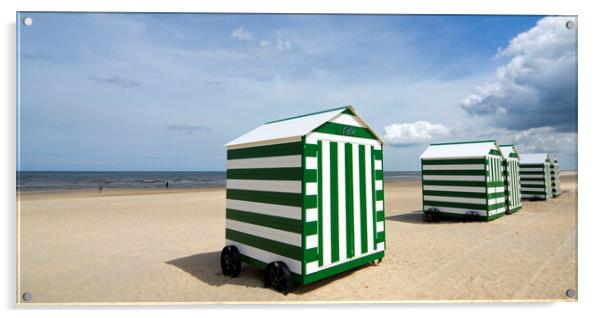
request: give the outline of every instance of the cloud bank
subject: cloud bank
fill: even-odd
[[[468,114],[486,119],[491,125],[512,130],[522,130],[543,127],[551,127],[557,131],[575,131],[577,123],[577,73],[576,28],[567,29],[566,22],[575,18],[563,17],[547,17],[538,21],[535,27],[514,37],[506,48],[498,51],[497,59],[509,58],[508,62],[497,69],[496,80],[478,88],[476,93],[470,95],[461,101],[461,108]]]
[[[405,147],[423,143],[427,143],[437,138],[442,138],[450,135],[451,129],[448,128],[441,124],[437,124],[426,121],[418,121],[414,123],[401,123],[403,124],[396,123],[386,126],[385,131],[384,140],[387,145],[395,147]]]
[[[90,79],[98,83],[115,85],[122,88],[137,88],[141,87],[141,83],[130,79],[115,75],[116,76],[110,77],[105,77],[91,76]]]

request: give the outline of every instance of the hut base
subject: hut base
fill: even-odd
[[[512,209],[509,209],[506,213],[506,214],[510,215],[508,214],[512,214],[519,211],[522,207],[523,206],[519,206]]]
[[[439,217],[443,219],[452,219],[470,221],[491,221],[501,217],[505,215],[505,213],[500,213],[490,216],[482,216],[481,214],[480,218],[473,218],[473,216],[467,217],[467,215],[465,214],[454,213],[442,212],[438,212]]]

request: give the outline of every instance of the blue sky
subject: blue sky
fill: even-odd
[[[576,165],[576,115],[576,77],[566,76],[576,69],[576,30],[560,29],[564,22],[536,16],[450,16],[151,14],[21,13],[33,19],[32,26],[19,25],[19,170],[225,170],[225,143],[267,121],[349,104],[354,105],[377,132],[387,139],[385,158],[387,170],[418,170],[420,154],[430,142],[454,140],[493,138],[501,142],[514,142],[527,151],[546,151],[559,155],[562,168],[574,169]]]

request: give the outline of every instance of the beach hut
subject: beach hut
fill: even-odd
[[[560,196],[561,192],[560,185],[560,171],[558,159],[556,156],[553,156],[552,159],[551,167],[550,172],[551,170],[552,191],[552,196],[556,198],[556,197]]]
[[[307,284],[383,258],[385,249],[383,151],[383,142],[351,105],[310,114],[269,122],[227,143],[226,240],[221,259],[222,270],[225,275],[238,276],[242,262],[264,270],[265,285],[285,293],[289,291],[293,283]]]
[[[522,198],[529,199],[538,199],[545,200],[551,197],[552,193],[552,183],[550,157],[545,153],[539,153],[535,154],[521,154],[520,163],[520,171],[521,193]]]
[[[483,220],[488,221],[503,216],[506,209],[503,170],[503,157],[499,147],[494,140],[431,144],[421,155],[422,175],[423,211],[427,220],[435,219],[442,216]]]
[[[520,157],[514,145],[500,145],[500,149],[504,158],[503,164],[504,170],[504,184],[506,196],[506,214],[511,214],[522,208],[521,196],[519,163]]]

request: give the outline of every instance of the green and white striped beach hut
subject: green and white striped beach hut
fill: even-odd
[[[504,183],[506,195],[507,214],[512,214],[522,208],[521,197],[520,172],[519,161],[520,157],[514,145],[499,145],[500,149],[504,158]]]
[[[540,199],[545,200],[551,197],[552,193],[552,183],[550,159],[548,154],[542,153],[536,154],[521,154],[520,162],[521,192],[522,198],[527,199]]]
[[[384,257],[385,247],[383,151],[383,142],[351,105],[315,113],[269,122],[227,143],[226,247],[222,253],[222,268],[226,275],[237,276],[240,269],[240,261],[265,270],[266,286],[286,293],[294,283],[307,284]]]
[[[438,216],[466,218],[477,218],[488,221],[503,216],[506,210],[503,169],[503,157],[499,147],[494,140],[431,144],[421,156],[422,174],[423,210],[427,217],[434,212]]]
[[[560,169],[558,160],[556,156],[552,156],[551,170],[552,191],[552,197],[556,197],[560,196],[561,192],[560,183]]]

